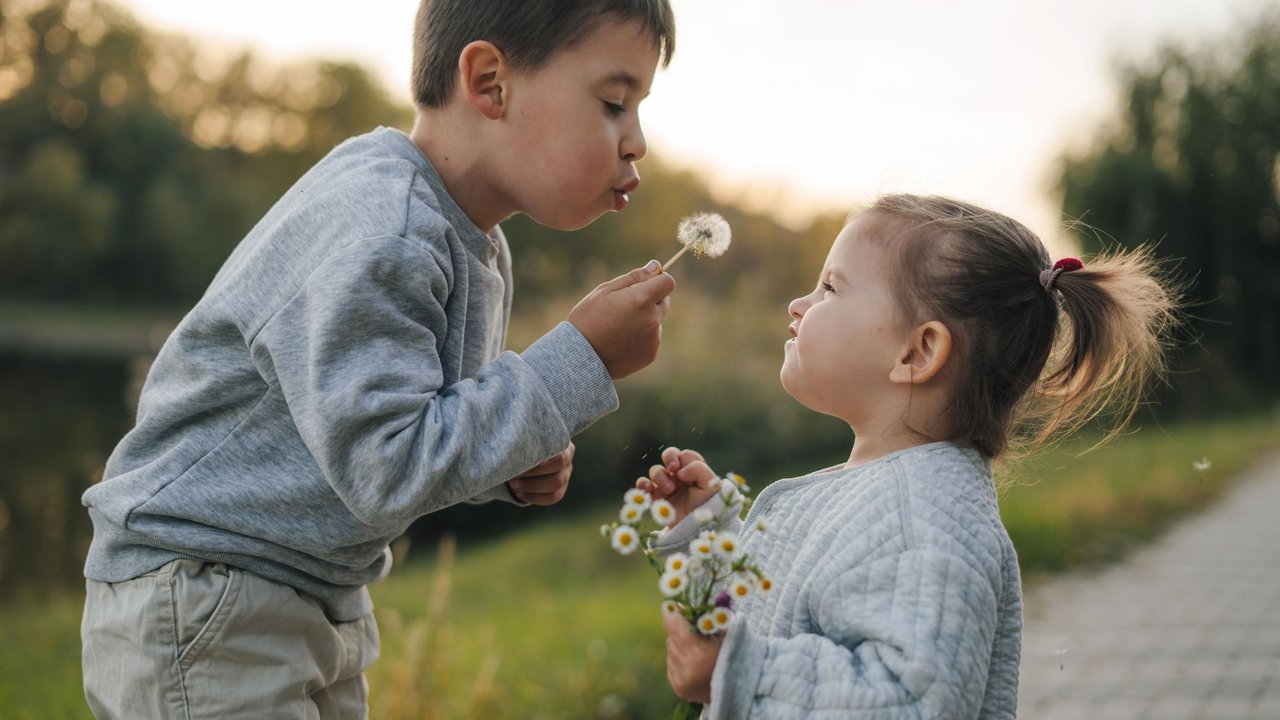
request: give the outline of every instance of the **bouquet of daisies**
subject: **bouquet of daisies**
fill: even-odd
[[[644,490],[636,488],[627,491],[617,521],[601,526],[600,532],[620,555],[628,555],[641,551],[659,576],[659,589],[666,598],[664,610],[680,612],[701,634],[710,635],[728,627],[737,606],[753,593],[768,592],[773,583],[741,548],[737,534],[725,525],[737,526],[736,519],[750,507],[749,486],[739,474],[729,472],[726,477],[715,480],[724,508],[718,515],[703,507],[693,512],[692,519],[704,529],[684,549],[661,553],[654,546],[662,531],[675,519],[675,509],[667,500],[653,498]],[[757,531],[764,531],[764,526],[758,523]]]

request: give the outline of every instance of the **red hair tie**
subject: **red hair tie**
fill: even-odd
[[[1064,272],[1068,272],[1081,269],[1085,266],[1082,261],[1076,258],[1070,257],[1066,257],[1059,260],[1049,269],[1041,271],[1039,276],[1040,282],[1046,292],[1052,292],[1055,283],[1059,275]]]

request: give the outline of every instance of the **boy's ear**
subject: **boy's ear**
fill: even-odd
[[[502,51],[488,41],[473,41],[465,47],[460,54],[458,63],[461,89],[466,101],[489,119],[497,119],[503,116],[505,109],[505,85],[508,73],[508,66]]]
[[[952,346],[952,336],[947,326],[938,321],[929,321],[915,328],[890,373],[889,380],[894,383],[911,384],[923,384],[935,377],[943,368],[949,358]]]

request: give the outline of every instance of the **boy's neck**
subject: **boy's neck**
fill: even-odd
[[[430,162],[450,196],[479,229],[488,233],[501,221],[515,212],[508,209],[486,167],[483,154],[486,143],[477,140],[477,128],[464,127],[464,119],[450,107],[425,109],[419,107],[410,137]]]

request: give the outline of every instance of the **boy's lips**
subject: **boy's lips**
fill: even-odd
[[[629,201],[628,194],[633,191],[639,186],[640,182],[639,177],[632,179],[617,187],[613,188],[614,210],[621,210],[626,207]]]

